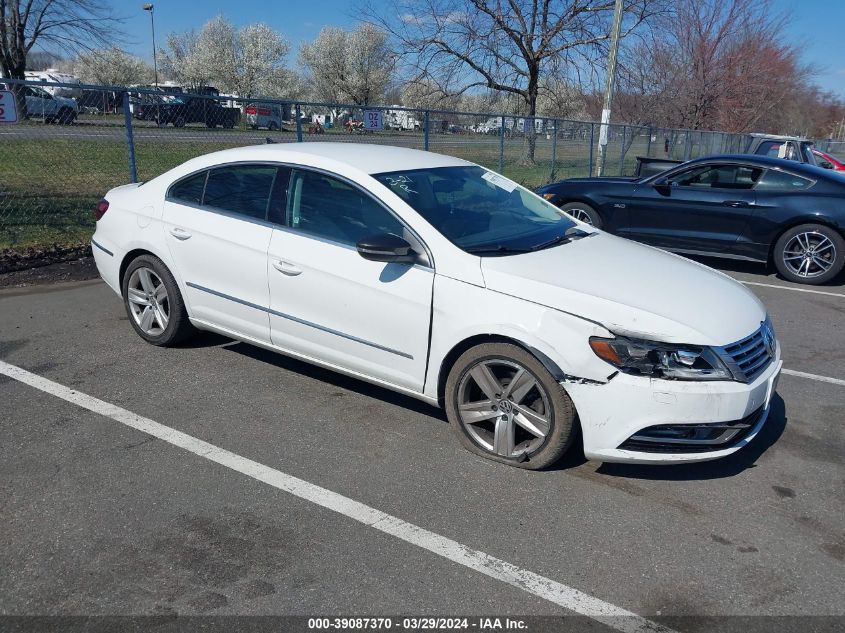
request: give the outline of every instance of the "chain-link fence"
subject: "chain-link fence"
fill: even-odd
[[[417,148],[458,156],[497,171],[531,188],[553,180],[594,175],[601,124],[581,121],[381,106],[294,102],[221,96],[212,87],[189,94],[160,88],[76,85],[0,79],[0,89],[14,90],[22,115],[18,124],[0,126],[0,252],[32,246],[63,245],[86,242],[93,230],[93,207],[109,188],[131,181],[149,179],[193,157],[220,149],[270,142],[364,142]],[[608,126],[603,175],[633,175],[639,157],[685,160],[715,153],[744,151],[749,141],[748,135],[667,129],[615,124]]]

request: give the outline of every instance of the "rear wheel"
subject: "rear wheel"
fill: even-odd
[[[274,122],[270,122],[268,126],[268,130],[271,131],[277,131],[280,129],[279,128],[278,124]]]
[[[173,122],[174,127],[179,128],[183,127],[187,124],[186,123],[185,117],[181,115],[177,115]]]
[[[192,335],[195,331],[189,320],[182,297],[174,278],[162,261],[152,255],[142,255],[131,262],[124,275],[122,290],[125,305],[130,322],[138,334],[149,343],[159,346],[169,346],[174,345]]]
[[[61,108],[57,116],[57,120],[60,124],[65,125],[69,125],[73,123],[76,118],[76,113],[72,109],[68,108]]]
[[[786,279],[793,282],[813,285],[822,284],[836,277],[842,270],[845,263],[845,241],[839,233],[828,226],[816,224],[804,224],[788,230],[776,241],[773,255],[774,263],[779,273]]]
[[[589,205],[581,202],[571,202],[561,206],[560,209],[568,215],[580,221],[598,228],[602,228],[602,221],[601,217],[595,209]]]
[[[445,391],[447,416],[465,448],[479,455],[528,469],[540,469],[557,462],[570,446],[574,435],[575,409],[567,394],[543,365],[532,355],[520,347],[505,342],[477,345],[461,355],[450,372]]]

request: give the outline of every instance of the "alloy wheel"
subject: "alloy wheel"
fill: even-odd
[[[163,281],[151,268],[139,267],[131,273],[127,288],[127,301],[136,324],[144,333],[150,336],[159,336],[166,330],[170,316],[170,305],[167,290]]]
[[[577,220],[589,225],[593,225],[592,219],[586,210],[579,208],[575,207],[564,210],[565,213]]]
[[[820,232],[812,231],[797,234],[790,239],[783,248],[782,256],[783,262],[787,269],[797,276],[808,279],[820,276],[828,272],[836,261],[837,254],[835,245],[829,238]]]
[[[457,393],[459,421],[471,439],[484,450],[506,458],[514,458],[537,451],[544,443],[551,430],[551,407],[549,397],[539,380],[528,369],[513,361],[504,359],[488,358],[477,363],[466,371],[460,382]]]

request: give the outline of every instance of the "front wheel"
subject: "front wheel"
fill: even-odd
[[[465,448],[479,455],[528,469],[541,469],[558,461],[571,445],[574,436],[575,410],[570,398],[545,367],[532,355],[521,347],[506,343],[490,343],[476,346],[461,355],[449,373],[445,391],[447,416]]]
[[[600,229],[602,226],[602,218],[594,208],[587,204],[580,202],[571,202],[560,206],[561,211],[574,218],[582,222]]]
[[[811,285],[822,284],[835,278],[842,270],[845,263],[845,241],[839,233],[828,226],[817,224],[804,224],[788,230],[776,241],[773,255],[774,263],[779,273],[788,281]]]
[[[137,333],[146,341],[156,346],[172,346],[187,338],[195,331],[189,320],[182,297],[175,280],[170,272],[161,260],[151,255],[141,255],[130,263],[125,273],[122,285],[122,292],[126,309],[130,322]]]

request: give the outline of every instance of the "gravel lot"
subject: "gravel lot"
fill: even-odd
[[[146,344],[132,331],[119,299],[98,279],[0,290],[0,359],[286,474],[317,485],[533,573],[678,630],[715,630],[702,616],[841,616],[827,620],[719,620],[722,630],[784,629],[837,631],[845,622],[845,465],[845,286],[795,287],[754,267],[709,262],[750,285],[767,306],[784,349],[784,368],[834,379],[833,383],[791,374],[782,375],[768,426],[746,450],[716,463],[670,467],[603,465],[572,455],[552,471],[526,472],[476,458],[460,448],[442,412],[411,399],[240,343],[206,334],[181,349],[159,349]],[[0,570],[0,615],[423,615],[560,616],[572,613],[554,602],[453,561],[115,421],[0,374]]]

